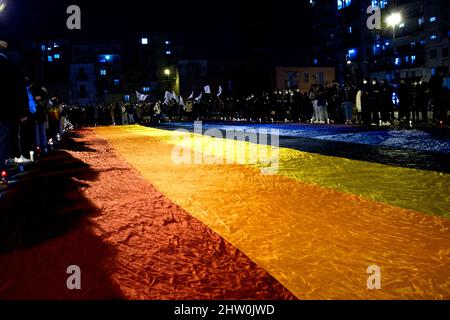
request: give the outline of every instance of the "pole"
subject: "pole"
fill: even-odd
[[[397,77],[396,76],[396,71],[397,67],[396,62],[397,51],[396,46],[396,26],[394,23],[393,28],[393,44],[394,66],[393,70],[394,72],[394,81]]]
[[[393,41],[394,51],[395,55],[397,53],[396,46],[396,27],[394,24],[393,29]]]
[[[19,123],[18,134],[18,144],[20,155],[21,156],[23,155],[22,150],[22,140],[21,142],[22,136],[21,132],[22,130],[22,123]]]

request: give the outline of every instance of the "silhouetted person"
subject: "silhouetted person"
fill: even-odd
[[[370,125],[371,121],[371,109],[370,88],[368,84],[367,80],[364,80],[361,89],[361,112],[362,120],[365,125]]]
[[[422,116],[422,119],[425,123],[428,122],[428,112],[429,98],[427,93],[428,91],[428,83],[424,82],[419,83],[418,102]]]
[[[390,117],[391,114],[393,109],[393,103],[392,99],[393,91],[387,80],[383,80],[381,90],[381,119],[384,125],[390,125],[391,118]]]
[[[412,87],[411,96],[412,109],[413,121],[418,122],[420,121],[420,115],[422,112],[422,118],[425,122],[427,117],[427,112],[424,112],[425,99],[425,95],[422,84],[415,82]]]
[[[377,79],[373,79],[370,89],[369,99],[370,103],[370,110],[371,124],[373,124],[377,125],[380,119],[381,99],[381,89]]]
[[[28,113],[28,95],[26,89],[25,78],[20,70],[10,59],[7,52],[8,45],[5,41],[0,41],[0,169],[5,168],[5,162],[10,156],[10,152],[12,145],[12,137],[17,134],[16,128],[17,130],[20,121],[26,117]]]
[[[435,75],[432,76],[429,84],[431,96],[432,101],[434,110],[437,112],[439,122],[441,126],[445,126],[447,119],[447,109],[446,104],[444,100],[444,93],[443,84],[444,80],[443,75],[443,71],[440,67],[436,71]]]
[[[48,99],[48,93],[46,88],[40,84],[36,82],[30,86],[30,90],[33,96],[36,103],[36,112],[33,117],[35,121],[35,147],[39,147],[45,153],[48,151],[47,146],[47,139]]]
[[[353,104],[355,100],[355,93],[352,87],[349,83],[346,83],[342,90],[342,107],[344,111],[345,119],[345,124],[349,125],[352,124],[353,116]]]
[[[399,107],[399,119],[401,120],[405,119],[408,123],[410,119],[410,113],[411,101],[410,103],[411,94],[410,87],[406,81],[403,80],[402,79],[398,89]]]

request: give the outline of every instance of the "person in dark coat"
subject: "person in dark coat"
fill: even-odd
[[[370,125],[371,123],[371,99],[370,94],[371,96],[370,90],[371,92],[370,87],[367,80],[364,80],[361,87],[361,110],[362,122],[366,125]]]
[[[431,78],[429,84],[430,92],[434,110],[438,117],[439,122],[440,126],[445,126],[447,119],[447,109],[446,104],[444,100],[444,90],[443,86],[444,80],[443,75],[443,71],[441,68],[437,68],[436,72]]]
[[[370,89],[369,99],[370,103],[370,110],[371,124],[374,125],[378,125],[379,121],[380,121],[381,101],[381,97],[382,95],[380,85],[377,79],[373,79],[372,82]]]
[[[408,122],[410,121],[411,111],[411,89],[409,85],[405,80],[401,80],[398,90],[399,106],[399,118],[401,121],[404,119]]]
[[[12,62],[7,53],[8,44],[4,41],[0,41],[0,170],[5,168],[5,162],[11,155],[11,149],[13,146],[13,141],[17,141],[17,137],[16,133],[20,122],[25,120],[28,113],[28,95],[26,90],[25,77],[18,66]]]
[[[422,115],[422,121],[426,123],[428,122],[428,111],[429,99],[427,94],[428,88],[428,83],[422,81],[419,85],[418,96],[417,98],[419,107]]]
[[[48,113],[48,93],[46,88],[39,83],[35,82],[29,88],[32,95],[36,103],[36,112],[33,116],[35,123],[35,147],[40,149],[46,154],[48,150],[47,142],[48,144],[47,135]]]
[[[393,103],[392,99],[393,91],[392,87],[389,84],[387,80],[383,80],[381,90],[381,119],[383,124],[386,125],[390,125],[391,119],[391,115],[393,111]]]

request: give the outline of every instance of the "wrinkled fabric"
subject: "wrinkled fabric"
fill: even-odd
[[[279,137],[279,147],[286,148],[316,154],[388,165],[422,170],[442,172],[450,175],[450,153],[440,152],[438,150],[430,151],[409,148],[405,145],[399,147],[364,143],[375,132],[369,128],[348,126],[343,128],[338,125],[299,125],[307,128],[303,130],[318,130],[314,127],[320,127],[320,134],[328,134],[321,131],[342,135],[341,141],[336,141],[320,139],[320,135],[295,136],[297,124],[283,124],[263,125],[253,124],[249,126],[242,124],[238,126],[224,126],[219,123],[214,127],[210,124],[202,124],[202,132],[208,133],[210,129],[218,127],[226,138],[225,127],[234,130],[255,130],[260,132],[264,130]],[[433,131],[429,135],[440,142],[436,143],[420,135],[416,135],[417,140],[424,146],[433,148],[438,145],[450,146],[450,140],[445,131]],[[199,130],[189,123],[165,123],[153,126],[165,130],[178,130],[183,129],[191,132]],[[345,133],[353,133],[360,132],[360,136],[354,140]],[[398,136],[407,135],[415,130],[406,130]],[[391,130],[385,129],[384,134],[388,134]],[[287,127],[281,131],[280,127]]]
[[[201,158],[215,157],[215,163],[227,163],[228,159],[236,160],[242,157],[243,161],[233,163],[240,163],[260,168],[268,167],[258,162],[266,162],[271,160],[273,152],[279,155],[279,167],[278,174],[297,180],[342,192],[360,196],[365,198],[408,209],[450,218],[450,174],[440,172],[407,168],[321,155],[284,148],[275,148],[254,144],[247,142],[213,138],[209,136],[135,126],[121,127],[117,132],[121,134],[131,133],[140,136],[156,138],[160,141],[174,145],[187,150],[192,149],[202,154]],[[111,129],[108,134],[113,135],[115,131]],[[251,161],[255,159],[259,161]]]
[[[5,224],[0,228],[6,235],[0,234],[0,243],[9,242],[8,251],[0,254],[0,299],[147,299],[158,300],[181,299],[258,299],[296,299],[293,295],[276,280],[237,249],[204,224],[183,210],[147,182],[110,148],[107,142],[88,130],[83,130],[73,143],[65,143],[65,149],[52,154],[41,162],[37,171],[0,202],[1,222]],[[66,283],[69,276],[66,271],[71,264],[81,267],[81,290],[68,290]]]
[[[248,124],[232,123],[218,123],[202,123],[202,127],[206,129],[213,128],[218,128],[224,130],[236,130],[262,129],[277,130],[280,136],[287,137],[295,137],[312,138],[327,141],[354,143],[360,145],[367,145],[391,147],[403,149],[432,152],[438,152],[450,154],[450,140],[447,134],[438,134],[437,132],[415,129],[389,129],[381,130],[367,127],[336,125],[330,126],[307,124]],[[190,123],[173,122],[163,125],[170,127],[183,127],[192,128],[194,124]]]
[[[281,171],[275,175],[262,175],[258,165],[194,164],[176,164],[173,160],[174,148],[184,144],[191,145],[193,150],[200,151],[202,144],[224,144],[224,140],[187,134],[189,139],[179,138],[185,134],[136,126],[124,127],[97,128],[97,133],[106,138],[128,163],[138,170],[142,176],[170,199],[218,233],[272,275],[300,299],[450,299],[450,220],[438,216],[448,211],[448,175],[386,166],[343,159],[335,159],[280,149]],[[378,265],[382,272],[382,290],[367,290],[368,266]],[[418,188],[433,200],[414,199],[414,188]],[[354,188],[353,194],[342,191],[341,187]],[[314,173],[314,165],[327,163]],[[390,181],[379,179],[385,174],[389,174]],[[284,169],[293,167],[297,176]],[[437,190],[429,189],[432,184]],[[409,195],[411,204],[406,203]],[[400,208],[410,206],[414,209]]]

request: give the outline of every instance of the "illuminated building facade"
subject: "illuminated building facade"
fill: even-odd
[[[407,79],[428,80],[437,67],[449,68],[449,3],[443,0],[310,0],[310,8],[312,16],[313,39],[313,64],[320,66],[336,66],[338,80],[342,83],[346,80],[356,82],[369,77],[394,81],[401,79]],[[367,26],[367,19],[371,16],[367,12],[367,8],[372,5],[381,8],[381,29],[370,30]],[[401,18],[394,26],[386,24],[387,17],[397,12]]]

